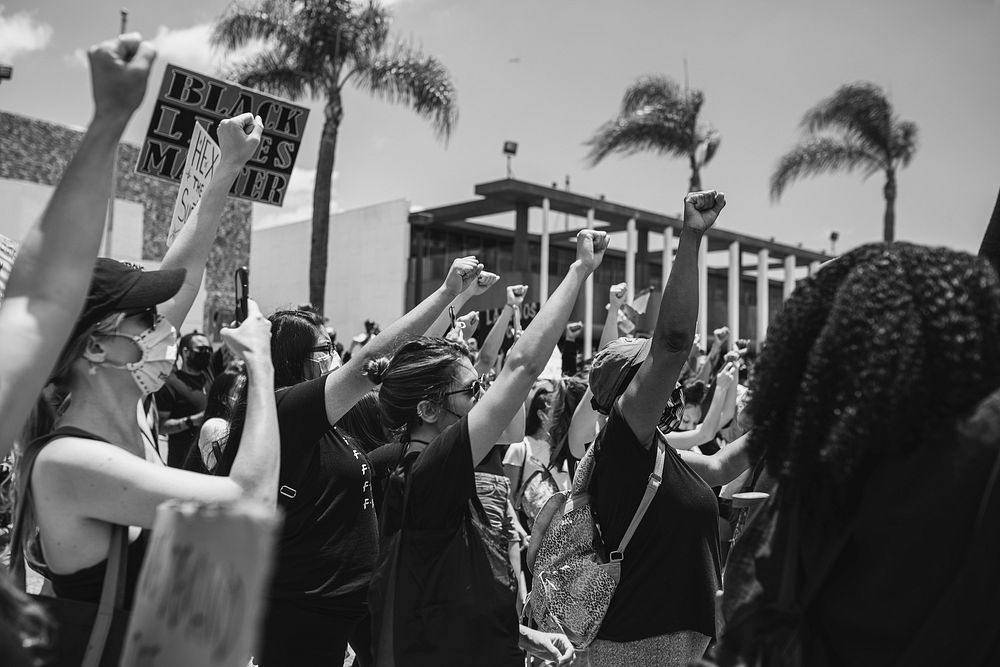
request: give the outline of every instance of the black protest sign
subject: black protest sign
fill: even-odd
[[[216,130],[218,121],[248,112],[261,117],[264,127],[262,139],[258,150],[243,169],[230,190],[230,195],[256,202],[281,206],[295,161],[298,154],[308,115],[308,109],[241,86],[168,64],[162,82],[145,141],[139,155],[136,172],[179,182],[184,170],[186,155],[196,123],[203,124],[214,140],[218,141]]]

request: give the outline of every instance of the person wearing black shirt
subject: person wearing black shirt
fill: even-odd
[[[414,309],[366,344],[343,367],[334,369],[337,362],[332,342],[320,316],[310,310],[280,311],[272,315],[272,348],[281,449],[279,502],[285,513],[260,650],[256,656],[261,667],[341,664],[348,641],[365,642],[357,628],[367,612],[367,591],[378,548],[378,533],[372,493],[372,464],[363,450],[334,427],[373,386],[362,367],[371,358],[392,353],[404,337],[425,332],[451,301],[475,280],[482,266],[472,257],[455,260],[442,286]]]
[[[156,394],[156,405],[159,417],[159,432],[168,436],[168,453],[166,462],[171,467],[182,468],[193,446],[197,443],[199,431],[203,422],[208,392],[213,378],[209,371],[213,350],[206,336],[196,332],[181,337],[178,346],[178,358],[181,363],[167,379],[166,383]]]
[[[382,358],[367,365],[370,380],[380,385],[379,408],[388,427],[399,430],[407,449],[391,480],[385,496],[381,562],[370,592],[376,657],[382,663],[408,667],[471,664],[483,667],[512,667],[523,665],[522,648],[535,656],[565,666],[575,655],[566,636],[540,632],[517,624],[516,591],[507,554],[507,536],[492,528],[476,492],[474,468],[488,457],[548,361],[585,281],[600,263],[608,244],[605,233],[583,230],[577,238],[577,258],[564,279],[511,351],[502,370],[486,394],[464,346],[444,339],[419,338],[403,346],[391,359]]]

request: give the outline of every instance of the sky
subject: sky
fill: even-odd
[[[778,203],[769,199],[768,182],[778,158],[799,139],[802,113],[846,83],[870,80],[886,89],[899,117],[919,125],[919,147],[911,165],[898,174],[897,238],[976,251],[1000,185],[1000,0],[761,0],[684,2],[671,0],[393,0],[393,34],[439,58],[452,74],[458,95],[459,121],[448,143],[438,140],[429,124],[404,107],[391,106],[354,89],[346,92],[336,160],[332,208],[341,211],[405,197],[415,207],[437,206],[474,198],[474,184],[505,177],[504,140],[520,143],[513,167],[515,178],[549,185],[570,178],[572,191],[671,215],[679,213],[689,176],[686,160],[648,154],[609,158],[593,169],[585,165],[585,142],[602,123],[614,117],[625,88],[642,74],[665,74],[706,94],[701,118],[722,133],[720,150],[702,174],[703,185],[726,192],[728,204],[718,226],[815,250],[830,250],[829,232],[839,232],[838,252],[882,238],[882,176],[824,175],[792,183]],[[120,3],[103,0],[0,0],[0,63],[14,65],[14,79],[0,83],[0,109],[75,126],[85,126],[92,112],[84,49],[118,32]],[[129,4],[129,27],[155,42],[160,54],[144,101],[125,137],[138,144],[147,130],[153,101],[166,61],[210,74],[233,57],[210,50],[210,25],[229,4],[221,0],[175,0]],[[255,206],[255,225],[309,218],[322,105],[306,100],[312,111],[284,207]]]

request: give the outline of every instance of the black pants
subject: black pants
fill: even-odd
[[[257,662],[260,667],[338,667],[342,665],[348,641],[355,638],[358,625],[363,621],[367,622],[367,606],[352,604],[336,609],[317,609],[295,601],[271,599],[262,637],[262,646]],[[370,628],[367,633],[370,637]]]

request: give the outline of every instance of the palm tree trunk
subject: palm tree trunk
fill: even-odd
[[[691,172],[688,191],[689,192],[697,192],[701,190],[700,169],[693,154],[689,156]]]
[[[886,182],[884,188],[884,195],[886,203],[886,207],[884,217],[884,228],[883,237],[885,242],[891,242],[895,240],[895,213],[894,208],[897,191],[895,175],[894,170],[890,169],[886,171]]]
[[[321,314],[324,310],[325,298],[325,288],[328,260],[328,247],[332,182],[338,131],[343,115],[339,91],[331,91],[327,101],[317,163],[316,178],[314,188],[309,272],[309,301]]]

